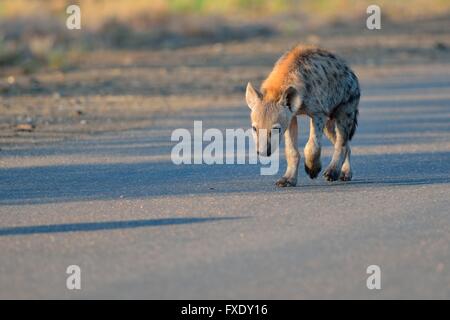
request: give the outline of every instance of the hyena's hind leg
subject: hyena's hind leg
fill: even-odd
[[[326,131],[327,136],[334,138],[334,153],[331,161],[324,173],[324,177],[329,181],[335,181],[339,179],[347,181],[352,179],[352,174],[350,162],[351,151],[349,143],[356,129],[358,110],[357,111],[358,100],[354,100],[340,106],[334,117],[335,126],[334,127],[334,134],[330,124]]]
[[[325,121],[325,117],[318,115],[310,119],[310,134],[309,139],[304,149],[305,161],[305,171],[310,177],[312,179],[316,178],[320,172],[322,167],[320,158],[321,154],[321,143]]]
[[[298,128],[297,117],[294,117],[291,121],[288,129],[285,134],[285,151],[287,162],[287,168],[285,174],[276,183],[277,186],[282,187],[291,187],[296,186],[297,182],[298,171],[298,167],[300,156],[298,149]]]
[[[339,179],[343,181],[350,181],[352,178],[352,172],[350,159],[351,155],[351,150],[349,142],[347,142],[347,147],[344,161],[342,166],[340,175]],[[334,146],[336,142],[336,133],[335,126],[336,124],[334,119],[329,119],[326,124],[324,131],[325,134]]]

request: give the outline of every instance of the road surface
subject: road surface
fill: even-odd
[[[310,180],[301,168],[298,188],[278,189],[273,185],[278,176],[261,176],[257,165],[174,165],[170,160],[172,130],[176,128],[192,129],[194,120],[203,120],[204,128],[245,128],[249,126],[248,111],[243,102],[241,107],[206,109],[163,117],[147,128],[101,134],[86,139],[27,145],[5,145],[0,152],[0,298],[172,298],[267,299],[332,298],[450,298],[450,66],[445,64],[393,68],[380,77],[362,76],[362,95],[360,123],[353,142],[354,181],[329,183],[322,179]],[[66,285],[66,267],[77,264],[81,269],[81,290],[67,290]],[[366,268],[374,264],[381,268],[381,290],[368,290]],[[301,118],[300,144],[303,148],[307,135],[307,121]],[[331,144],[325,142],[324,165],[330,160]]]

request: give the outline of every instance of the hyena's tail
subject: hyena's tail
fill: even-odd
[[[325,130],[326,135],[328,133],[333,137],[335,123],[341,127],[345,133],[345,140],[347,141],[352,139],[356,131],[358,123],[358,116],[359,114],[358,107],[360,95],[359,91],[355,94],[351,95],[349,99],[337,106],[334,110],[330,115],[330,119],[327,123]]]
[[[349,122],[349,125],[348,138],[351,141],[355,133],[358,123],[358,118],[359,112],[358,108],[360,99],[360,96],[359,85],[356,91],[352,94],[346,104],[347,114]]]
[[[352,114],[352,123],[350,127],[349,138],[350,142],[351,141],[356,131],[356,130],[358,123],[358,119],[359,111],[357,108]]]

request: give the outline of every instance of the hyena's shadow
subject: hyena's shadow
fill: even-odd
[[[312,189],[337,188],[352,188],[366,186],[372,187],[425,185],[444,184],[450,183],[450,152],[431,152],[429,153],[382,154],[374,155],[362,155],[354,154],[354,161],[355,175],[353,180],[348,182],[337,182],[329,183],[323,180],[309,180],[306,175],[301,173],[299,187]],[[326,162],[329,157],[324,157],[323,161]]]
[[[169,162],[148,163],[150,162],[87,164],[55,165],[7,169],[1,173],[2,183],[0,187],[0,205],[18,205],[116,199],[146,199],[170,196],[206,195],[214,197],[230,194],[252,194],[292,192],[299,193],[311,191],[318,192],[351,191],[366,187],[373,188],[447,184],[450,184],[450,152],[362,155],[355,152],[354,158],[355,180],[348,182],[328,182],[320,177],[314,180],[309,179],[303,171],[299,176],[299,182],[296,188],[277,188],[274,184],[274,176],[261,176],[259,165],[195,165],[177,166]],[[284,168],[280,168],[277,175],[281,175]],[[323,161],[328,161],[326,156]]]

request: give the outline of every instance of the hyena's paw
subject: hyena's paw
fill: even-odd
[[[320,163],[315,165],[311,165],[311,166],[306,163],[305,164],[304,169],[305,167],[305,172],[308,174],[311,179],[316,179],[319,174],[321,170],[321,165]]]
[[[297,183],[296,179],[291,179],[284,177],[282,177],[276,182],[276,186],[281,187],[295,187]]]
[[[349,172],[341,172],[340,178],[338,178],[342,181],[351,181],[352,179],[352,173],[351,171]]]
[[[312,179],[316,179],[319,174],[322,168],[321,158],[320,157],[321,153],[321,149],[314,143],[308,142],[306,146],[305,145],[304,153],[305,157],[304,164],[305,171],[309,176]]]
[[[340,171],[334,168],[327,168],[323,174],[323,175],[327,181],[336,181],[339,179],[340,175]]]

